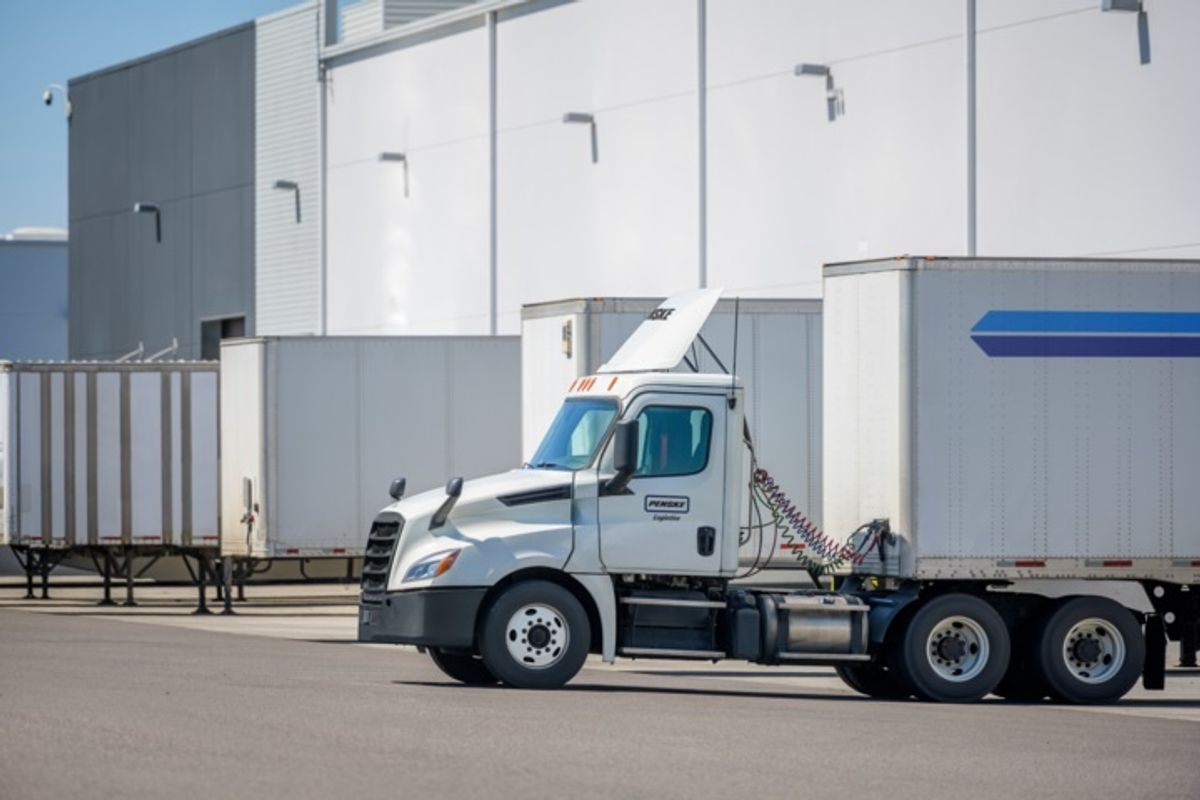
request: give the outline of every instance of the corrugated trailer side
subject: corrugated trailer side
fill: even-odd
[[[50,362],[3,364],[6,427],[4,513],[8,545],[60,549],[88,547],[160,547],[213,548],[217,547],[217,366],[209,362]]]
[[[866,520],[886,516],[902,540],[901,559],[883,566],[886,573],[926,579],[1035,578],[1149,579],[1187,584],[1200,581],[1200,375],[1200,262],[1060,259],[905,259],[830,266],[826,270],[826,310],[839,327],[826,338],[826,515],[832,531],[852,530]],[[874,560],[863,568],[881,571]]]
[[[362,555],[372,518],[389,500],[386,490],[393,477],[406,476],[408,494],[444,485],[450,476],[473,477],[520,466],[520,351],[517,337],[452,336],[444,337],[266,337],[222,343],[223,485],[222,554],[263,558],[348,558]],[[254,518],[249,538],[243,504],[247,479]]]

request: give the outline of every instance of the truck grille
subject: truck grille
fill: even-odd
[[[383,512],[375,519],[371,527],[365,552],[361,586],[361,603],[380,604],[386,591],[391,559],[403,528],[404,518],[393,512]]]

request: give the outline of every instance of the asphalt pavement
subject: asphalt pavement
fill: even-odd
[[[791,668],[771,678],[737,664],[699,665],[639,662],[616,669],[592,662],[565,690],[550,692],[464,687],[445,680],[426,657],[410,649],[355,644],[338,635],[319,634],[317,639],[256,634],[279,609],[230,618],[198,618],[152,607],[126,619],[98,614],[0,609],[0,798],[129,797],[433,797],[442,798],[676,797],[1077,798],[1200,798],[1200,724],[1185,719],[988,701],[970,707],[875,701],[830,688],[827,671]],[[1174,698],[1175,706],[1195,710],[1200,701]],[[138,624],[166,620],[197,624]]]

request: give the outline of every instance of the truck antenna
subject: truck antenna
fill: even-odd
[[[739,319],[740,297],[735,297],[733,344],[733,350],[730,373],[731,381],[731,395],[729,401],[731,410],[736,402],[734,394],[736,386],[736,369],[738,349],[738,337]]]

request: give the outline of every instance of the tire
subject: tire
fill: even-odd
[[[1110,599],[1092,596],[1065,598],[1051,607],[1038,627],[1034,665],[1038,675],[1045,683],[1052,698],[1060,702],[1076,704],[1113,703],[1128,692],[1141,674],[1145,657],[1145,645],[1140,625],[1131,611]]]
[[[500,681],[491,673],[481,659],[470,654],[452,653],[436,648],[429,648],[429,653],[435,665],[447,676],[459,682],[469,685],[495,685]]]
[[[591,635],[587,612],[571,592],[552,582],[535,580],[514,584],[498,596],[483,616],[479,639],[483,662],[491,673],[504,684],[515,688],[550,689],[561,687],[574,677],[582,667],[590,649]]]
[[[972,702],[980,699],[996,688],[1008,669],[1010,653],[1009,632],[1000,615],[987,602],[970,595],[954,593],[936,597],[922,604],[905,623],[892,648],[889,668],[921,699],[937,702]]]
[[[908,697],[910,693],[908,687],[884,665],[876,663],[852,664],[837,665],[835,669],[839,677],[847,686],[863,695],[880,699],[902,699]]]

